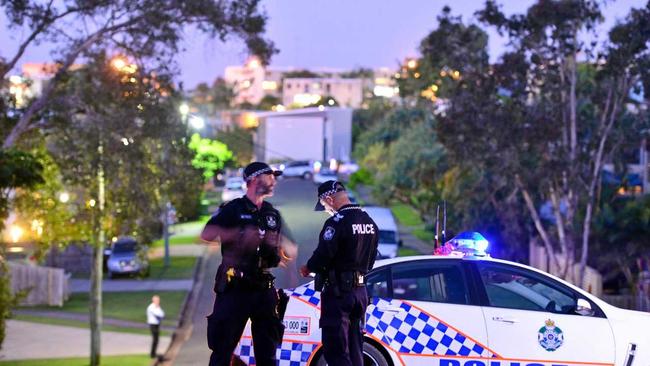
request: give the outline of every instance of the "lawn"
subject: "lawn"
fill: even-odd
[[[83,357],[81,358],[71,358],[49,359],[30,360],[8,361],[0,361],[0,365],[5,366],[89,366],[89,357]],[[125,356],[105,356],[101,357],[101,366],[143,366],[151,364],[151,360],[148,355],[127,355]]]
[[[424,228],[416,228],[412,230],[412,234],[419,239],[429,244],[433,245],[433,242],[435,238],[435,234],[433,232],[425,230]]]
[[[398,257],[411,256],[422,255],[417,250],[410,248],[400,247],[398,250]]]
[[[391,203],[390,207],[393,213],[400,224],[410,227],[423,225],[423,223],[417,211],[408,205],[400,203],[392,204]]]
[[[178,245],[197,244],[201,243],[199,239],[198,235],[172,235],[169,241],[170,245]],[[152,248],[159,247],[164,247],[164,239],[158,239],[153,242],[151,246]]]
[[[192,278],[197,258],[195,257],[183,257],[175,256],[170,258],[170,266],[167,268],[164,267],[164,257],[150,259],[150,275],[148,279],[152,280],[163,279],[190,279]]]
[[[132,321],[137,322],[146,322],[146,307],[150,304],[151,298],[155,293],[161,297],[161,304],[166,316],[162,324],[172,326],[176,325],[182,304],[186,295],[186,291],[141,291],[139,292],[107,292],[103,293],[103,315],[108,318],[112,318]],[[63,307],[27,307],[26,309],[73,312],[88,314],[89,298],[88,293],[73,293]]]

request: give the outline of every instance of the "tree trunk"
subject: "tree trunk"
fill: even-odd
[[[103,213],[105,205],[105,193],[103,160],[103,147],[100,141],[100,146],[98,147],[99,159],[100,159],[97,176],[98,182],[98,203],[97,236],[97,241],[95,245],[94,258],[91,275],[90,327],[91,333],[90,366],[99,366],[101,361],[101,338],[102,316],[102,289],[103,267],[103,256],[105,237],[103,222]]]
[[[598,147],[593,158],[593,168],[591,178],[589,185],[588,193],[582,232],[582,247],[580,263],[580,269],[578,281],[580,287],[584,286],[584,276],[586,268],[589,248],[589,238],[594,205],[595,201],[595,195],[597,184],[601,178],[601,174],[603,162],[602,163],[606,143],[616,119],[617,114],[621,104],[626,94],[629,89],[629,85],[625,79],[616,83],[611,87],[621,90],[620,96],[616,96],[616,92],[608,94],[614,98],[611,107],[611,111],[607,120],[607,124],[602,131]],[[620,88],[616,87],[620,84]],[[609,106],[609,99],[607,103]]]
[[[530,195],[527,189],[524,188],[519,176],[516,176],[515,179],[516,183],[521,191],[525,202],[529,212],[534,222],[536,229],[543,241],[548,255],[552,262],[555,268],[561,268],[559,264],[558,259],[554,250],[547,232],[544,228],[531,196]]]

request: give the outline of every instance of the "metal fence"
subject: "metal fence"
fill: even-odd
[[[11,287],[14,294],[23,291],[27,291],[27,295],[21,301],[21,305],[39,305],[62,306],[69,296],[69,281],[70,275],[66,274],[64,270],[59,268],[43,267],[9,262],[10,277]]]

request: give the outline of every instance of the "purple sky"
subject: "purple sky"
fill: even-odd
[[[452,13],[462,15],[464,21],[473,20],[473,13],[483,5],[483,0],[451,1],[425,0],[262,0],[262,4],[268,15],[267,37],[273,40],[280,51],[271,61],[272,66],[290,66],[302,68],[322,67],[348,69],[360,66],[369,67],[396,67],[398,60],[417,55],[417,45],[436,25],[436,18],[445,4],[452,4]],[[246,55],[242,45],[235,41],[224,43],[211,40],[192,30],[187,30],[185,45],[186,50],[177,56],[182,73],[180,79],[188,89],[203,81],[210,82],[224,73],[225,66],[240,64],[245,61]],[[622,20],[631,8],[644,6],[648,0],[609,0],[604,10],[606,21],[602,29],[607,30],[618,20]],[[534,1],[530,0],[500,0],[506,13],[517,13],[525,11]],[[17,43],[4,30],[0,35],[0,55],[7,57],[13,54]],[[504,41],[490,31],[490,51],[493,61],[504,49]],[[42,48],[29,50],[22,62],[50,60],[46,49]],[[606,36],[604,30],[599,37],[602,41]],[[4,17],[0,17],[0,24],[5,23]],[[16,37],[21,37],[21,33],[14,33]]]

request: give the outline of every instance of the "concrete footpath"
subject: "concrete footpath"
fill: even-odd
[[[183,280],[142,280],[127,279],[123,280],[106,280],[102,281],[102,292],[124,292],[147,291],[187,291],[191,289],[193,282],[191,279]],[[72,279],[70,282],[70,289],[72,293],[89,292],[90,290],[90,281],[85,279]]]
[[[12,320],[7,320],[7,337],[0,352],[0,361],[9,360],[78,357],[90,357],[90,331],[87,329],[63,326],[48,325]],[[116,355],[148,354],[151,346],[151,336],[117,332],[103,331],[101,335],[101,351],[103,356]],[[162,353],[168,346],[171,338],[166,336],[160,338],[158,352]]]

